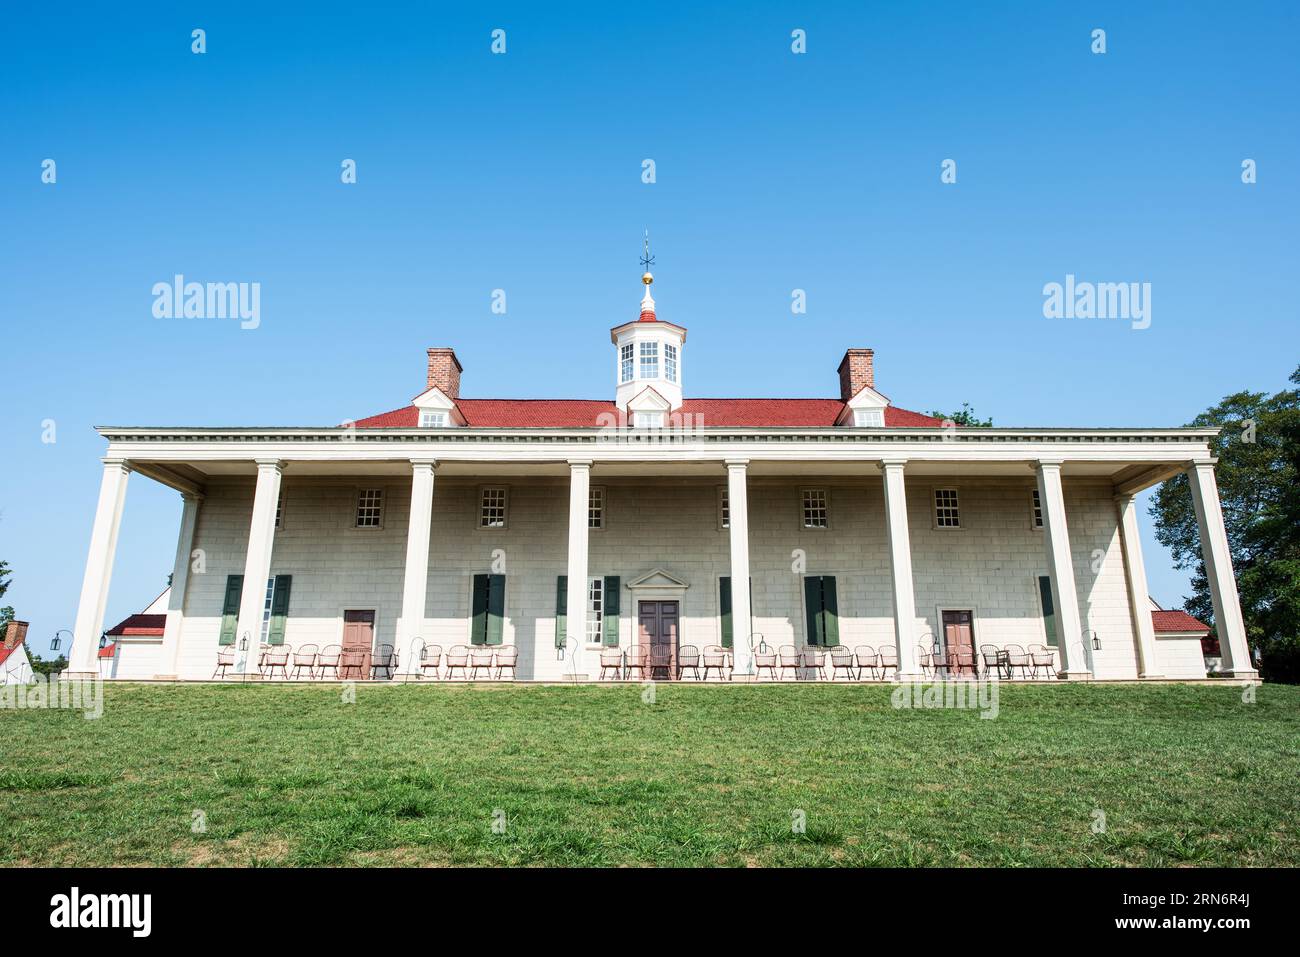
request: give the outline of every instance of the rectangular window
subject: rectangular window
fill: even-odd
[[[447,426],[447,413],[444,411],[438,411],[422,410],[420,417],[420,427],[425,428],[440,428]]]
[[[664,349],[665,379],[670,382],[677,382],[678,370],[678,354],[676,345],[665,343]]]
[[[602,529],[605,497],[605,489],[601,487],[591,487],[589,491],[589,504],[588,525],[589,529]]]
[[[1039,491],[1035,488],[1032,492],[1032,520],[1034,529],[1040,529],[1044,527],[1042,510]]]
[[[634,370],[634,348],[633,344],[629,343],[621,346],[620,351],[620,382],[626,382],[632,381]]]
[[[956,489],[934,489],[935,509],[935,519],[936,527],[943,528],[959,528],[958,493]]]
[[[275,521],[275,528],[278,530],[283,528],[283,519],[284,491],[282,487],[278,495],[277,499]]]
[[[480,523],[479,528],[502,528],[506,527],[507,509],[507,489],[500,487],[491,487],[481,489]]]
[[[718,505],[719,527],[724,530],[730,528],[730,520],[729,489],[724,486],[719,489]]]
[[[261,643],[266,643],[270,626],[272,611],[275,589],[275,578],[273,576],[267,580],[260,638]]]
[[[663,412],[635,412],[633,420],[633,426],[637,428],[663,428]]]
[[[823,489],[804,489],[802,493],[803,527],[821,529],[828,528],[829,523],[827,490]]]
[[[658,342],[641,342],[640,347],[640,378],[658,378]]]
[[[854,425],[861,427],[883,427],[884,423],[883,414],[883,410],[879,409],[866,409],[862,410],[856,410],[854,414]]]
[[[471,601],[471,645],[502,645],[504,617],[504,594],[507,576],[499,574],[481,574],[473,576],[473,585]]]
[[[1044,627],[1048,646],[1056,647],[1058,643],[1050,576],[1039,576],[1038,581],[1043,613]]]
[[[356,518],[356,528],[377,528],[382,527],[383,489],[363,489],[359,491]]]
[[[587,632],[586,637],[587,643],[593,645],[600,644],[603,632],[604,584],[603,578],[593,578],[589,580],[588,595],[588,613],[586,625]]]
[[[805,592],[806,644],[827,647],[838,646],[839,642],[836,582],[834,576],[805,576],[804,581]]]

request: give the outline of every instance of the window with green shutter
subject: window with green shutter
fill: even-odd
[[[838,608],[836,582],[834,576],[806,576],[804,580],[806,623],[806,640],[808,644],[826,647],[839,646]]]
[[[619,643],[620,585],[621,580],[619,576],[605,576],[603,589],[602,624],[602,637],[603,645],[609,647],[617,647]]]
[[[474,575],[473,582],[471,616],[471,643],[475,645],[501,645],[503,636],[505,576],[497,574]]]
[[[223,604],[219,641],[219,645],[233,645],[235,641],[242,590],[243,580],[244,575],[228,575]]]
[[[292,575],[276,575],[274,579],[269,625],[267,631],[267,643],[271,645],[283,645],[288,615],[289,600],[292,581]]]
[[[555,648],[560,649],[565,648],[566,638],[567,600],[567,576],[563,575],[557,577],[555,624]]]
[[[1053,599],[1050,576],[1040,576],[1038,579],[1040,595],[1042,605],[1044,626],[1048,646],[1055,647],[1058,643],[1057,638]]]

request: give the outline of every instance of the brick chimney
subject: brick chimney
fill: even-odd
[[[462,367],[455,355],[454,350],[448,347],[436,347],[427,349],[428,362],[427,373],[427,388],[437,387],[447,396],[453,400],[459,398],[459,389]]]
[[[838,368],[842,401],[847,402],[864,387],[874,387],[873,350],[862,348],[850,348],[846,352]]]
[[[7,624],[3,640],[3,645],[6,650],[12,650],[24,641],[29,626],[26,621],[10,620]]]

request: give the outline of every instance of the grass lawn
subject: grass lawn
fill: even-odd
[[[1255,704],[1243,704],[1241,688],[1207,686],[1003,686],[996,720],[981,720],[977,711],[893,709],[890,686],[658,686],[655,704],[643,704],[638,686],[361,686],[353,704],[342,703],[340,686],[106,686],[103,718],[56,710],[0,710],[0,865],[1108,865],[1298,865],[1300,855],[1300,687],[1261,686]],[[791,828],[797,810],[807,815],[804,834]],[[505,833],[492,831],[497,808],[505,813]],[[206,831],[192,832],[195,811],[204,813]]]

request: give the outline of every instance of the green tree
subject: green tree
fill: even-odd
[[[979,419],[973,408],[968,403],[963,402],[961,410],[954,413],[946,413],[938,411],[931,411],[926,414],[944,420],[950,420],[957,425],[965,427],[993,427],[992,419]]]
[[[50,661],[46,661],[37,655],[31,654],[31,662],[33,671],[48,677],[52,674],[56,674],[67,669],[67,660],[65,656],[60,655]]]
[[[1197,416],[1190,425],[1220,427],[1223,431],[1209,444],[1219,461],[1215,473],[1249,642],[1263,653],[1265,676],[1273,680],[1300,680],[1300,486],[1300,388],[1290,388],[1273,394],[1241,392],[1225,397],[1221,402]],[[1177,568],[1192,570],[1192,595],[1184,597],[1186,610],[1213,625],[1213,614],[1187,476],[1180,475],[1161,484],[1151,504],[1157,539],[1171,550]],[[1289,380],[1300,386],[1300,366]]]
[[[7,591],[11,581],[11,571],[7,562],[0,560],[0,599],[4,596]],[[16,616],[14,609],[10,606],[0,607],[0,635],[2,635],[9,621],[13,620]]]

